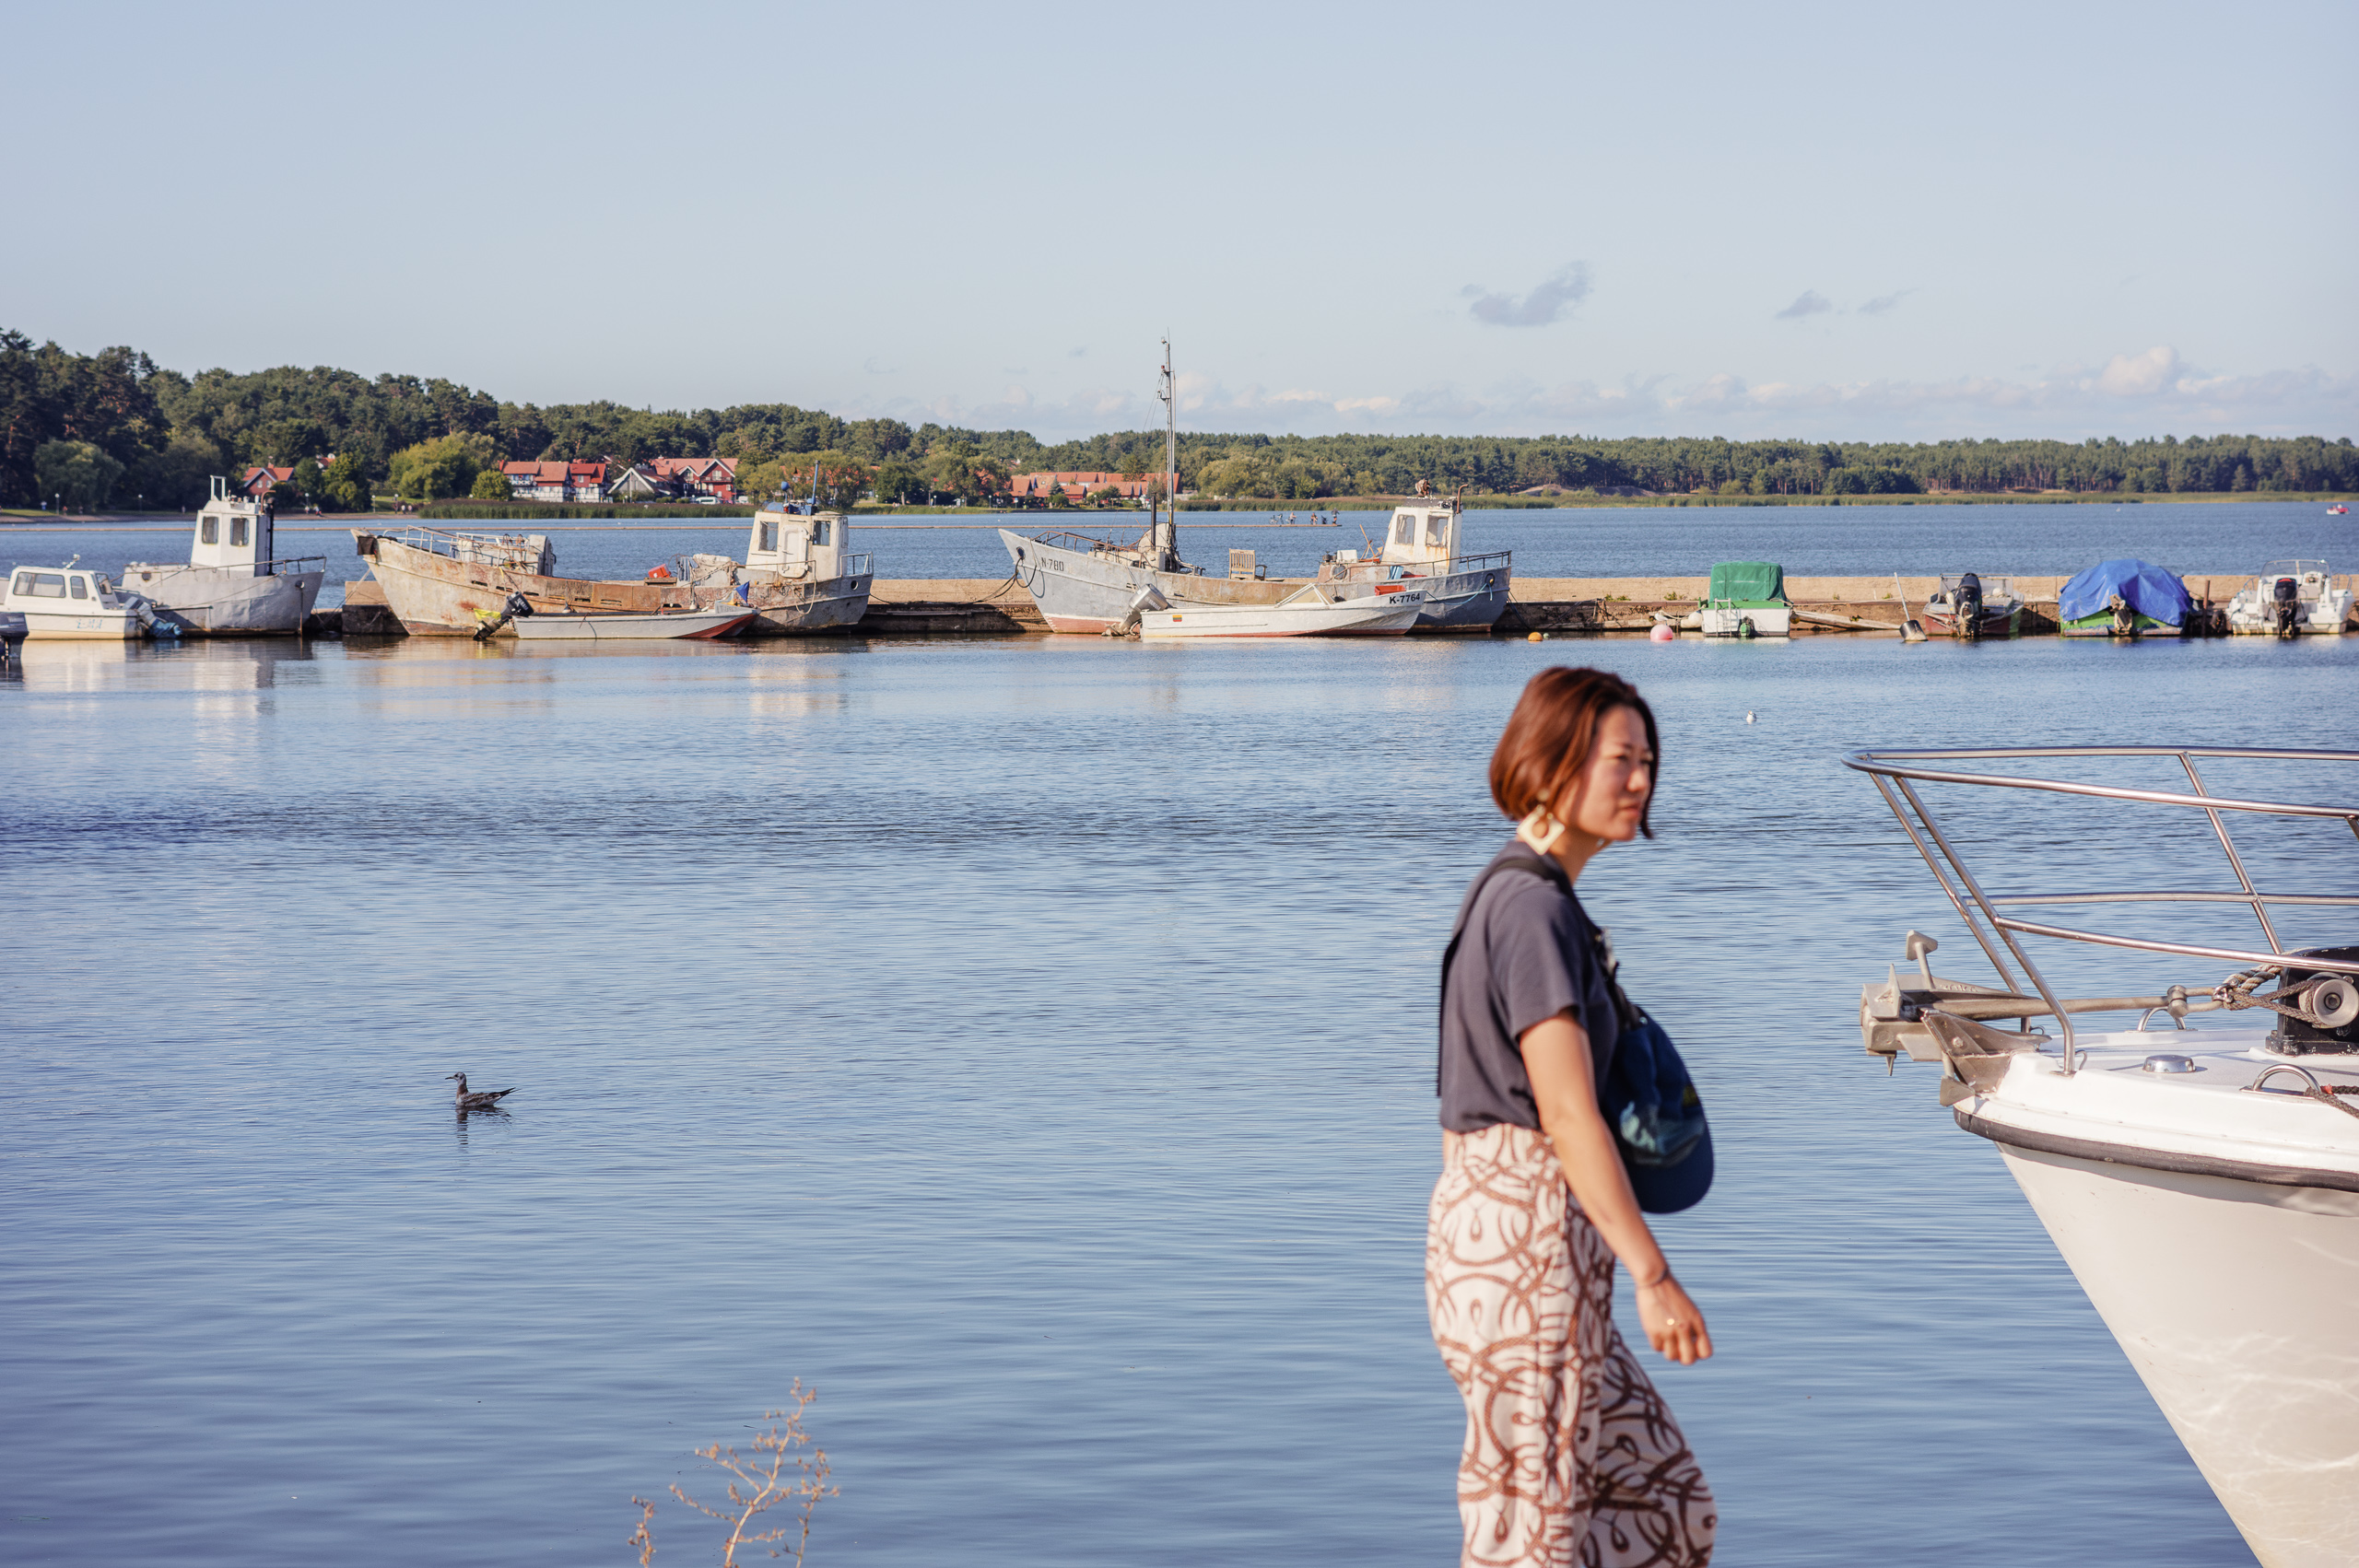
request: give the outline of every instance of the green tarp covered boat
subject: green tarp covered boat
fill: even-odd
[[[1700,610],[1700,626],[1706,637],[1787,637],[1790,631],[1790,606],[1785,595],[1781,566],[1766,562],[1723,562],[1712,568],[1708,593]]]

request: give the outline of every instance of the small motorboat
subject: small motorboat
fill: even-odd
[[[2233,596],[2227,610],[2229,630],[2236,635],[2272,635],[2287,639],[2302,634],[2329,635],[2341,632],[2353,608],[2353,591],[2334,587],[2325,561],[2292,559],[2270,563],[2252,586]]]
[[[118,591],[105,575],[76,568],[77,556],[61,568],[18,568],[8,577],[5,596],[0,596],[0,612],[23,615],[26,639],[134,640],[157,631],[160,620],[142,595]]]
[[[1874,1056],[1941,1063],[1940,1099],[1963,1131],[1989,1141],[2255,1556],[2271,1568],[2339,1568],[2359,1561],[2359,1358],[2351,1353],[2350,1306],[2359,1296],[2359,946],[2295,947],[2278,934],[2297,904],[2312,930],[2332,933],[2359,908],[2359,893],[2259,884],[2234,844],[2314,826],[2353,849],[2335,827],[2359,817],[2359,752],[2127,744],[1860,753],[1842,760],[1872,778],[1996,975],[1997,984],[1968,984],[1931,973],[1932,940],[1911,930],[1904,952],[1919,967],[1861,989],[1862,1045]],[[2023,864],[2067,867],[2068,885],[2022,886],[2003,866],[1967,870],[1977,833],[2012,848],[2036,831],[2071,853],[2036,856]],[[2086,943],[2076,967],[2120,977],[2096,989],[2149,994],[2065,996],[2029,954],[2034,938]],[[2166,891],[2200,880],[2171,863],[2213,835],[2243,895]],[[2265,799],[2209,792],[2198,766],[2306,773]],[[2074,1411],[2021,1409],[2013,1429],[2025,1442],[2067,1436]],[[2148,789],[2095,771],[2127,759],[2184,774],[2181,790]],[[2248,907],[2259,931],[2240,943],[2211,921],[2224,899]],[[2137,830],[2173,810],[2211,833],[2164,839]],[[2107,801],[2130,802],[2138,817],[2102,825],[2086,814]],[[1943,825],[1936,812],[1966,786],[1984,797]],[[2136,1015],[2136,1027],[2098,1029],[2088,1019],[2103,1012]],[[2056,759],[2062,779],[2021,771],[2035,759]],[[2160,875],[2162,888],[2133,886],[2140,870]],[[2323,872],[2348,888],[2349,860]],[[2102,1487],[2104,1460],[2077,1472]],[[2177,925],[2151,917],[2177,905]]]
[[[1415,623],[1425,605],[1426,593],[1414,589],[1348,598],[1341,596],[1340,586],[1306,585],[1271,605],[1167,601],[1168,607],[1140,608],[1136,633],[1142,640],[1404,635]]]
[[[2341,503],[2330,505],[2327,509],[2329,515],[2347,515],[2349,511],[2348,505]]]
[[[2178,637],[2201,632],[2191,597],[2178,575],[2142,560],[2125,558],[2104,561],[2071,577],[2059,593],[2059,635],[2069,638],[2111,637],[2135,638],[2144,636]]]
[[[557,610],[539,610],[528,614],[516,614],[505,624],[523,641],[582,641],[725,638],[746,627],[760,613],[751,606],[740,605],[729,608],[676,610],[642,613]]]
[[[1697,614],[1701,631],[1706,638],[1786,638],[1791,634],[1791,607],[1784,592],[1781,566],[1766,562],[1724,562],[1712,567],[1708,594]]]
[[[1940,588],[1926,600],[1921,625],[1931,635],[1954,637],[1974,641],[1987,638],[2010,638],[2019,636],[2024,600],[2006,577],[1984,577],[1971,571],[1940,577]]]

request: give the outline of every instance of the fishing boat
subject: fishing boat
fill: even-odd
[[[2179,576],[2142,560],[2123,558],[2102,562],[2071,577],[2059,592],[2059,635],[2069,638],[2108,637],[2135,638],[2149,636],[2176,637],[2201,630],[2192,602]]]
[[[816,510],[816,497],[811,502],[774,502],[755,512],[749,532],[745,562],[732,586],[732,597],[757,612],[749,631],[756,636],[804,635],[851,628],[866,615],[874,582],[870,555],[850,552],[849,522],[840,513]]]
[[[2253,585],[2234,595],[2227,609],[2228,629],[2236,635],[2271,635],[2289,638],[2303,634],[2328,635],[2341,633],[2350,615],[2354,597],[2349,589],[2335,588],[2324,560],[2288,559],[2269,563]]]
[[[211,496],[196,518],[187,563],[131,563],[123,568],[123,581],[182,632],[198,635],[292,635],[299,631],[316,602],[325,573],[325,556],[276,558],[274,513],[269,507],[231,492],[228,479],[216,475],[211,479]]]
[[[2278,929],[2294,919],[2349,922],[2359,894],[2265,889],[2252,872],[2262,831],[2295,840],[2276,864],[2315,865],[2307,846],[2330,844],[2350,886],[2348,823],[2359,820],[2359,753],[2246,748],[2120,746],[1872,752],[1842,759],[1872,778],[1999,980],[1966,984],[1931,972],[1936,942],[1910,931],[1904,951],[1920,970],[1861,988],[1862,1042],[1872,1054],[1941,1064],[1940,1099],[1961,1129],[1989,1141],[2223,1506],[2266,1568],[2341,1568],[2359,1560],[2359,1371],[2348,1319],[2359,1293],[2359,946],[2295,946]],[[1990,802],[1944,826],[1929,799],[1958,786],[2071,799],[2079,891],[2014,890],[1968,869],[1962,824],[1989,819]],[[2202,842],[2216,837],[2234,892],[2130,888],[2096,862],[2142,834],[2091,830],[2084,813],[2104,803],[2193,814]],[[2029,955],[2034,938],[2087,943],[2154,977],[2156,954],[2189,965],[2179,984],[2119,985],[2120,995],[2064,996]],[[2214,763],[2305,775],[2301,801],[2214,794],[2202,778]],[[2185,774],[2185,791],[2080,780],[2146,758]],[[2136,911],[2101,930],[2029,917],[2043,906]],[[2260,940],[2219,939],[2206,918],[2248,911]],[[2137,1014],[2136,1027],[2096,1031],[2077,1021],[2100,1013]],[[2092,1485],[2103,1485],[2103,1456],[2075,1461]],[[2023,771],[2060,760],[2064,779]]]
[[[645,614],[699,609],[686,580],[632,582],[568,579],[554,575],[556,552],[545,535],[440,530],[419,525],[389,534],[354,529],[356,551],[370,563],[390,610],[410,635],[474,637],[492,626],[491,635],[512,636],[525,612]]]
[[[1505,612],[1510,598],[1512,553],[1461,554],[1460,534],[1463,521],[1458,497],[1434,498],[1429,482],[1420,480],[1415,501],[1393,509],[1382,544],[1372,556],[1363,559],[1357,551],[1336,551],[1322,560],[1316,580],[1323,585],[1343,585],[1347,593],[1365,594],[1390,586],[1414,587],[1423,592],[1424,603],[1415,630],[1487,632]]]
[[[26,640],[132,640],[156,633],[162,622],[141,594],[118,590],[107,576],[77,568],[78,556],[59,568],[23,567],[11,571],[4,597],[0,597],[0,613],[22,615]]]
[[[1136,626],[1141,640],[1319,637],[1402,636],[1417,624],[1426,602],[1423,590],[1409,588],[1347,597],[1332,585],[1313,582],[1267,605],[1185,603],[1142,609]]]
[[[1707,597],[1696,614],[1699,629],[1708,638],[1785,638],[1790,635],[1791,609],[1784,592],[1781,566],[1766,562],[1725,562],[1712,567]]]
[[[1971,571],[1940,577],[1940,588],[1927,599],[1921,624],[1931,635],[1954,637],[1971,641],[1987,638],[2010,638],[2019,636],[2024,600],[2006,577],[1984,577]]]

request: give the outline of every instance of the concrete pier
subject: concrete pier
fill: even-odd
[[[1658,612],[1676,618],[1693,610],[1708,588],[1708,577],[1517,578],[1508,611],[1493,629],[1495,634],[1645,635]],[[908,636],[1044,634],[1048,628],[1027,591],[1003,579],[876,579],[869,610],[851,635]],[[1795,609],[1873,626],[1833,626],[1795,620],[1794,635],[1875,636],[1886,628],[1896,635],[1905,616],[1893,577],[1786,577],[1785,592]],[[318,611],[307,629],[314,636],[403,636],[374,580],[346,583],[344,608]],[[2057,629],[2057,602],[2066,576],[2012,576],[2010,581],[2025,599],[2023,635],[2052,635]],[[2197,606],[2222,605],[2254,580],[2251,572],[2190,573],[2183,579]],[[1897,586],[1910,614],[1921,617],[1926,599],[1940,587],[1937,577],[1902,577]],[[2359,578],[2338,573],[2336,587],[2353,587]]]

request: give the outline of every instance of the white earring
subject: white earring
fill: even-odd
[[[1534,807],[1519,825],[1518,837],[1540,854],[1546,856],[1567,830],[1567,825],[1557,820],[1543,805]],[[1543,823],[1547,830],[1543,838],[1542,832]]]

